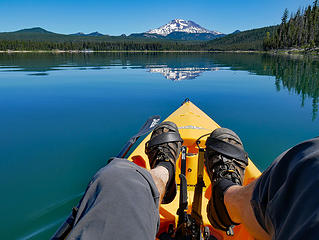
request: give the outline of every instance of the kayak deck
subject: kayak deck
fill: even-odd
[[[208,134],[220,126],[213,120],[191,102],[187,101],[167,118],[165,121],[172,121],[178,126],[181,136],[184,141],[183,145],[187,147],[186,164],[186,173],[188,197],[188,213],[191,213],[195,187],[197,180],[198,148],[196,144],[196,140],[205,134]],[[224,239],[253,239],[248,233],[243,225],[236,226],[234,229],[235,234],[231,237],[226,235],[225,232],[212,228],[207,218],[206,207],[211,195],[210,181],[205,169],[204,171],[204,180],[205,186],[203,189],[202,214],[204,225],[209,227],[211,235],[212,235],[219,240]],[[176,163],[176,180],[178,187],[177,195],[172,203],[160,205],[160,217],[161,221],[158,236],[162,233],[168,231],[169,225],[172,225],[175,229],[177,225],[178,216],[176,213],[179,206],[179,184],[180,182],[179,175],[181,171],[181,160],[180,156]],[[137,146],[128,159],[140,166],[150,169],[148,159],[145,153],[145,143],[150,139],[151,133]],[[244,181],[244,186],[256,179],[260,175],[260,171],[256,167],[250,159],[246,171]],[[207,137],[208,136],[201,138],[200,147],[204,148]]]

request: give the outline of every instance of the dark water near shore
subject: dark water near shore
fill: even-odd
[[[116,154],[129,137],[138,129],[150,115],[159,114],[163,119],[180,106],[181,102],[187,97],[222,126],[233,129],[240,135],[251,158],[261,170],[265,169],[279,153],[301,141],[319,135],[318,105],[319,91],[319,61],[313,58],[301,57],[284,57],[254,54],[230,54],[120,53],[91,54],[0,54],[0,223],[0,239],[47,239],[64,219],[83,192],[90,178],[96,170],[103,166],[108,158]]]

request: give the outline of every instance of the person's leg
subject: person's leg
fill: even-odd
[[[164,167],[162,166],[158,166],[153,169],[150,170],[150,173],[158,190],[160,195],[160,198],[159,202],[161,203],[165,194],[166,190],[166,186],[168,182],[169,178],[169,171]]]
[[[212,197],[208,207],[208,216],[213,226],[218,226],[230,222],[236,224],[240,223],[244,224],[249,232],[257,239],[318,239],[317,232],[319,225],[319,173],[319,139],[315,138],[304,142],[292,148],[280,155],[268,169],[254,182],[244,187],[241,186],[241,180],[243,176],[241,173],[236,159],[229,157],[233,152],[227,156],[224,152],[221,154],[218,148],[208,154],[206,158],[210,163],[208,171],[214,171],[210,175],[212,181],[213,191],[220,200],[216,202]],[[231,134],[222,138],[228,142],[241,143],[237,135]],[[218,155],[221,155],[222,162],[216,160]],[[224,172],[220,171],[220,165],[223,166]],[[213,177],[219,179],[215,182]]]
[[[271,235],[273,239],[292,239],[296,240],[303,239],[318,239],[317,231],[319,227],[319,138],[315,138],[301,143],[293,147],[279,156],[274,162],[259,178],[255,185],[251,200],[251,205],[258,223]]]
[[[92,179],[80,204],[73,228],[67,239],[154,239],[158,230],[159,224],[159,211],[160,195],[164,195],[163,190],[158,191],[161,187],[157,187],[156,183],[165,184],[165,176],[167,180],[167,177],[164,169],[153,169],[151,173],[145,169],[140,167],[125,159],[113,159],[108,165],[100,170]],[[152,175],[158,176],[157,182],[153,180]]]
[[[232,186],[228,188],[224,194],[224,202],[231,219],[237,223],[242,223],[250,233],[256,239],[270,239],[270,235],[261,227],[256,218],[252,207],[250,203],[250,198],[251,200],[254,189],[256,181],[255,181],[243,187],[241,186]]]

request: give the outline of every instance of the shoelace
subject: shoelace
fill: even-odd
[[[232,160],[230,160],[221,155],[219,155],[220,162],[216,163],[219,165],[212,166],[212,169],[215,176],[214,179],[223,178],[225,178],[234,181],[239,184],[241,183],[240,176],[240,175],[236,169]]]
[[[157,151],[156,156],[157,159],[163,161],[167,160],[168,158],[172,158],[171,153],[170,148],[167,144],[167,146],[163,146],[157,147]]]

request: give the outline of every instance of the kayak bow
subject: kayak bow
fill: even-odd
[[[203,191],[203,197],[197,198],[201,200],[200,207],[192,205],[195,194],[195,187],[198,182],[198,175],[201,171],[197,168],[200,163],[199,158],[202,155],[198,149],[204,149],[207,135],[220,126],[190,101],[185,101],[182,105],[165,120],[172,121],[178,126],[181,136],[184,141],[183,145],[187,148],[184,159],[180,156],[176,163],[176,180],[179,190],[181,182],[179,176],[181,169],[185,168],[185,174],[187,185],[187,214],[193,215],[192,207],[197,209],[201,209],[201,220],[202,229],[209,230],[210,238],[202,231],[203,238],[220,240],[225,239],[254,239],[249,234],[243,225],[239,225],[234,228],[234,236],[228,236],[225,232],[212,228],[208,220],[206,213],[206,207],[211,194],[211,189],[209,177],[205,169],[202,175],[203,185],[198,191]],[[166,236],[173,236],[178,225],[178,216],[177,211],[180,206],[180,197],[183,194],[178,194],[172,203],[160,206],[160,228],[157,237],[162,239],[164,235]],[[151,133],[136,147],[128,159],[140,166],[148,169],[150,168],[148,159],[145,153],[145,143],[150,139]],[[256,167],[250,159],[245,173],[244,184],[246,185],[254,180],[260,175],[260,171]],[[186,169],[184,164],[181,163],[186,162]],[[196,141],[201,137],[199,142]]]

